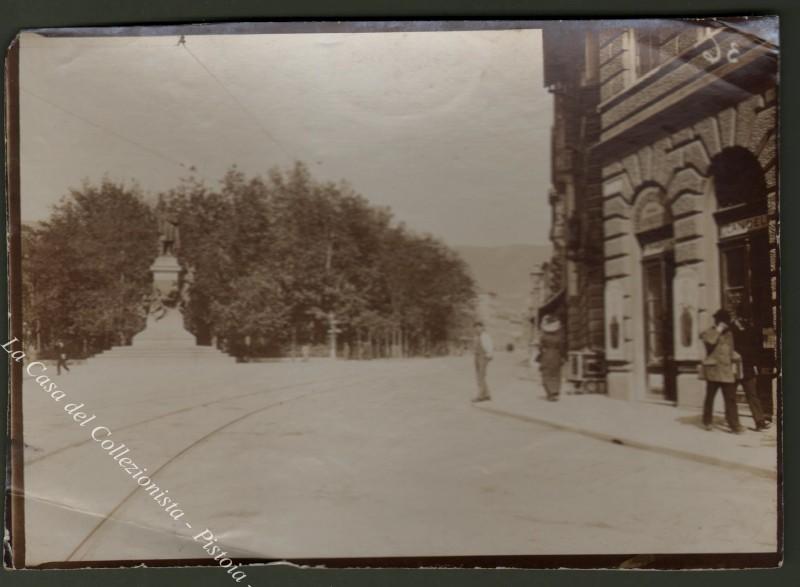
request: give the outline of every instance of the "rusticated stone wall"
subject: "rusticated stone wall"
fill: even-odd
[[[646,193],[663,192],[663,201],[671,215],[676,270],[673,285],[675,333],[681,332],[680,319],[692,325],[691,337],[675,336],[674,358],[685,367],[678,375],[678,403],[698,405],[702,394],[702,383],[696,377],[693,364],[703,356],[697,333],[710,322],[710,314],[720,306],[719,264],[717,246],[717,226],[713,217],[716,201],[710,174],[711,163],[724,149],[736,146],[746,148],[758,160],[764,173],[767,188],[773,321],[777,322],[778,269],[776,236],[777,230],[776,91],[773,87],[659,137],[620,158],[606,157],[603,168],[603,218],[605,259],[606,351],[610,367],[609,394],[631,398],[643,395],[643,341],[644,333],[640,244],[636,236],[635,210]],[[611,328],[617,329],[617,347],[611,347]]]

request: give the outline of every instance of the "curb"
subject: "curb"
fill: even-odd
[[[595,439],[616,444],[702,463],[746,472],[761,477],[777,481],[777,470],[765,467],[744,464],[736,461],[663,446],[633,439],[591,430],[573,425],[560,423],[545,419],[520,414],[493,407],[472,404],[478,409],[497,415],[511,418],[530,423],[540,424],[556,429],[571,432]]]

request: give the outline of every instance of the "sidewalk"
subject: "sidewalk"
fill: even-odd
[[[715,413],[714,431],[707,431],[702,428],[700,411],[647,402],[612,399],[605,395],[586,394],[580,395],[562,394],[559,402],[546,402],[541,384],[533,380],[515,379],[514,383],[493,391],[492,401],[474,404],[478,408],[496,415],[550,426],[618,444],[715,465],[742,470],[764,477],[777,478],[777,425],[765,432],[756,432],[748,411],[740,412],[740,418],[747,431],[742,436],[728,433],[722,412]],[[722,408],[720,399],[717,407]]]

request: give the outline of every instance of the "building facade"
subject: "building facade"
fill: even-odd
[[[591,151],[600,139],[600,116],[597,108],[600,101],[600,86],[596,68],[591,65],[597,54],[593,33],[578,29],[558,27],[543,33],[544,59],[544,83],[553,96],[553,118],[551,150],[551,190],[549,196],[552,214],[550,239],[553,247],[553,256],[549,265],[549,280],[553,285],[550,300],[543,305],[541,313],[556,313],[564,323],[567,352],[603,353],[604,348],[604,310],[603,243],[602,224],[595,220],[601,216],[603,203],[601,165]]]
[[[777,52],[774,46],[746,33],[722,27],[706,27],[687,22],[641,21],[636,28],[601,28],[583,31],[584,57],[577,60],[584,79],[598,81],[598,134],[588,147],[590,163],[600,166],[601,209],[590,216],[589,225],[600,228],[602,247],[603,339],[608,393],[616,398],[669,400],[684,405],[701,405],[705,384],[697,377],[697,367],[705,353],[698,334],[712,322],[711,315],[720,307],[753,320],[763,333],[761,371],[768,379],[776,367],[779,314],[779,294],[777,158]],[[593,228],[584,226],[567,240],[594,235]]]

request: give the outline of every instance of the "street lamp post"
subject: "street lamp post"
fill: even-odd
[[[329,333],[330,347],[330,359],[337,359],[337,334],[342,331],[337,326],[338,323],[333,312],[328,313],[329,326],[328,335]]]

